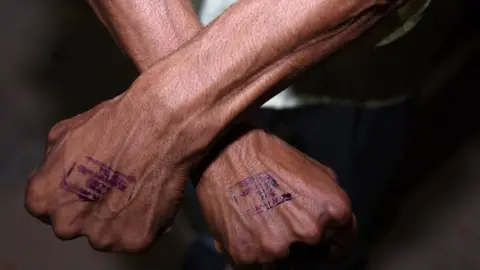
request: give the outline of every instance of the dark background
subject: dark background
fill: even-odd
[[[373,269],[446,270],[480,270],[479,246],[480,204],[480,147],[478,91],[478,67],[480,38],[477,31],[479,6],[478,1],[459,1],[435,0],[421,24],[376,60],[364,63],[367,67],[360,73],[347,74],[355,82],[355,89],[370,88],[381,91],[390,84],[392,88],[401,86],[416,96],[416,103],[408,157],[382,210],[398,209],[385,218],[383,232],[373,256]],[[196,236],[183,212],[181,212],[172,233],[163,238],[147,254],[126,256],[100,253],[90,250],[85,240],[62,242],[54,237],[50,229],[27,215],[23,208],[23,190],[28,173],[40,162],[46,133],[51,126],[58,121],[90,108],[94,105],[125,90],[137,75],[133,66],[121,52],[87,6],[81,0],[2,0],[0,4],[0,116],[0,229],[0,270],[39,269],[178,269],[184,248]],[[347,94],[350,88],[338,77],[338,84],[332,79],[328,85],[333,89]],[[373,68],[387,62],[392,68]]]

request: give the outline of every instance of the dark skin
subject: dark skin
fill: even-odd
[[[312,161],[276,137],[258,129],[247,129],[233,138],[226,138],[225,143],[237,141],[227,148],[219,147],[221,152],[218,157],[211,154],[207,159],[216,159],[213,164],[208,164],[197,191],[205,213],[213,232],[222,243],[228,244],[227,250],[234,260],[253,263],[274,260],[285,256],[292,242],[318,243],[326,230],[327,224],[336,226],[331,233],[342,227],[349,238],[354,236],[354,224],[348,206],[348,199],[334,182],[335,178],[331,170]],[[163,12],[157,12],[156,17],[144,16],[141,10],[155,10],[162,8],[157,1],[142,1],[140,6],[131,2],[124,8],[129,13],[122,13],[107,4],[101,5],[97,2],[92,3],[97,14],[114,35],[117,41],[131,57],[140,70],[144,70],[173,48],[172,43],[187,40],[192,33],[201,31],[201,26],[187,1],[185,5],[171,6],[178,15],[173,18],[162,18]],[[241,179],[264,170],[273,170],[282,164],[297,164],[287,168],[291,175],[286,171],[277,173],[283,177],[276,179],[281,188],[291,192],[296,188],[304,189],[295,193],[294,200],[282,207],[268,210],[268,212],[253,216],[244,214],[244,209],[233,201],[228,189]],[[317,220],[318,216],[328,211],[321,206],[327,193],[338,197],[337,205],[345,208],[338,211],[345,211],[333,219]],[[123,15],[120,19],[113,19],[105,9],[114,10]],[[336,249],[344,248],[349,241],[337,242]],[[168,48],[161,42],[152,42],[156,40],[170,40]],[[293,177],[293,171],[304,171],[311,168],[311,173],[298,173]],[[237,230],[235,235],[223,235],[222,231],[232,231]],[[170,27],[166,26],[158,28],[157,25],[165,25],[165,22],[175,23]],[[244,155],[253,155],[258,158],[242,159]],[[345,235],[339,235],[332,240],[340,239],[345,240]],[[238,164],[246,168],[238,173]],[[309,209],[303,207],[309,205],[319,206]],[[249,242],[249,246],[239,244],[245,241]],[[259,159],[258,154],[262,154],[266,159]],[[260,147],[251,147],[261,141]],[[278,243],[266,239],[279,239]],[[178,26],[186,27],[180,32]],[[280,153],[284,153],[284,157],[279,159]],[[284,218],[279,221],[271,217]],[[218,208],[219,204],[228,208]],[[216,224],[224,224],[218,229]],[[241,236],[243,240],[233,239]],[[261,216],[267,220],[258,220]],[[308,204],[301,200],[309,200]],[[309,191],[316,190],[309,195]],[[282,227],[283,232],[278,231]]]
[[[276,93],[278,83],[325,56],[356,37],[381,17],[390,5],[381,1],[351,1],[340,6],[336,0],[312,1],[243,0],[234,6],[177,50],[165,57],[160,53],[150,58],[151,42],[137,50],[135,46],[141,38],[129,36],[128,28],[115,28],[121,20],[113,11],[122,11],[122,5],[102,6],[116,1],[93,1],[98,13],[142,71],[146,70],[125,93],[114,99],[106,101],[89,111],[56,125],[49,134],[49,145],[44,164],[33,174],[26,191],[26,205],[29,212],[38,217],[49,217],[57,236],[66,240],[84,234],[95,248],[117,251],[138,251],[147,247],[157,234],[161,233],[172,223],[188,175],[223,132],[254,103]],[[272,261],[285,256],[291,243],[298,241],[309,243],[317,243],[328,229],[352,228],[353,221],[347,197],[337,185],[330,170],[308,158],[274,137],[260,130],[253,130],[236,140],[207,168],[197,189],[206,216],[215,235],[236,262],[251,263]],[[281,192],[293,194],[292,199],[258,215],[246,215],[231,199],[228,192],[231,186],[243,179],[264,171],[273,171]],[[89,177],[73,165],[93,166],[88,157],[92,157],[113,170],[136,178],[123,188],[109,188],[89,200],[79,200],[79,187],[85,187]],[[163,11],[178,11],[185,7],[185,2],[163,1]],[[162,24],[181,40],[176,23]],[[59,188],[67,177],[68,188]],[[149,69],[147,59],[155,59]],[[152,20],[153,16],[144,15],[147,20]],[[150,40],[161,40],[152,35]],[[346,22],[342,28],[334,27]]]

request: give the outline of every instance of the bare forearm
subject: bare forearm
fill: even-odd
[[[236,117],[256,100],[275,93],[275,85],[304,67],[320,59],[360,34],[385,13],[389,5],[371,0],[342,1],[334,0],[313,1],[309,0],[287,1],[261,0],[244,0],[234,5],[214,22],[199,33],[196,37],[145,74],[143,80],[154,86],[156,80],[162,80],[160,89],[155,89],[163,106],[182,111],[182,115],[187,115],[196,130],[193,134],[201,133],[202,140],[197,139],[197,143],[208,143]]]
[[[307,36],[295,32],[293,41],[285,45],[274,43],[286,41],[279,37],[281,32],[294,33],[283,24],[278,28],[266,29],[271,26],[270,16],[280,15],[265,12],[267,17],[249,17],[248,9],[240,8],[240,15],[232,13],[217,26],[201,31],[197,37],[144,72],[125,93],[73,118],[60,122],[49,133],[48,152],[43,165],[31,178],[25,194],[25,205],[31,214],[44,220],[51,220],[54,233],[61,239],[71,239],[82,235],[87,236],[92,247],[102,250],[137,252],[143,250],[172,223],[182,197],[185,181],[208,145],[240,112],[282,78],[321,55],[353,36],[344,31],[315,44],[323,44],[320,51],[310,50]],[[226,234],[220,238],[229,252],[242,262],[249,263],[270,261],[285,256],[290,245],[297,242],[315,244],[322,239],[326,229],[343,227],[347,219],[352,220],[346,196],[334,182],[332,174],[276,139],[260,131],[250,134],[229,150],[230,156],[226,155],[216,163],[216,180],[204,185],[203,190],[218,182],[217,191],[209,193],[197,193],[217,196],[207,206],[208,217],[216,235]],[[225,189],[225,184],[234,183],[245,177],[272,170],[278,175],[278,182],[270,176],[268,182],[284,195],[274,198],[283,205],[257,220],[247,208],[240,210]],[[128,54],[135,55],[138,67],[147,67],[145,57],[157,49],[162,55],[172,50],[139,41],[139,52],[134,49]],[[127,32],[119,32],[111,28],[118,41],[125,44],[136,40],[141,32],[133,31],[127,23]],[[236,22],[256,27],[264,33],[256,33],[252,40],[249,32],[235,31]],[[98,166],[119,177],[89,180]],[[128,15],[126,19],[116,18],[111,25],[133,22],[140,17]],[[107,26],[113,14],[100,14]],[[274,217],[274,222],[266,226],[264,217]],[[265,149],[272,151],[273,158],[263,154]],[[254,40],[264,34],[265,40]],[[242,36],[247,43],[237,42]],[[315,41],[324,35],[312,36]],[[127,7],[119,10],[129,14]],[[354,26],[364,26],[364,20]],[[229,177],[229,182],[223,181],[225,176]],[[257,0],[265,4],[268,0]],[[276,38],[272,44],[269,38]]]
[[[198,33],[201,28],[200,24],[189,0],[95,0],[88,0],[89,3],[97,15],[106,27],[112,34],[119,45],[130,57],[134,62],[139,70],[143,71],[175,50]]]

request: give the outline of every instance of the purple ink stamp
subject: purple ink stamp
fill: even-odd
[[[250,215],[254,215],[270,209],[282,203],[292,200],[292,193],[285,193],[281,191],[279,185],[270,172],[262,172],[241,181],[232,186],[230,190],[233,199],[237,204],[241,211]]]
[[[61,188],[77,195],[81,200],[92,201],[99,201],[109,190],[114,189],[124,192],[128,191],[131,192],[135,183],[135,178],[131,176],[126,175],[114,170],[105,164],[90,157],[86,157],[86,162],[82,164],[78,164],[75,162],[72,167],[65,172],[62,178]],[[73,178],[73,177],[82,179],[85,184],[81,185],[69,182],[69,179]]]

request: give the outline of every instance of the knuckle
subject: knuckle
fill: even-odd
[[[50,141],[54,141],[65,131],[67,124],[67,120],[62,120],[62,121],[54,125],[49,131],[47,137],[49,142]]]
[[[223,247],[225,248],[225,252],[229,255],[235,264],[240,265],[251,265],[257,263],[260,255],[258,252],[262,250],[261,245],[259,238],[255,239],[247,238],[239,238],[235,237],[235,238],[225,241]]]
[[[109,251],[113,249],[114,243],[113,238],[108,234],[97,234],[95,235],[89,235],[88,238],[89,244],[94,250],[101,251]]]
[[[123,249],[125,252],[134,253],[145,251],[152,243],[154,238],[148,235],[142,236],[134,235],[130,235],[128,236],[124,236],[122,239],[122,245]]]
[[[26,210],[32,215],[36,217],[43,216],[48,213],[48,206],[47,201],[44,200],[44,197],[42,192],[40,188],[36,187],[37,186],[31,183],[27,186],[24,201],[24,205]]]
[[[257,255],[253,252],[250,250],[246,251],[244,251],[234,255],[232,253],[231,256],[232,258],[235,263],[235,264],[246,265],[252,265],[257,263]]]
[[[60,220],[61,221],[55,220],[53,226],[53,230],[56,237],[63,240],[69,240],[74,238],[78,236],[78,231],[76,227],[76,226]]]
[[[317,223],[313,223],[304,230],[302,237],[302,239],[305,243],[313,245],[318,244],[316,243],[320,242],[322,235],[322,227]]]
[[[111,232],[107,228],[107,224],[104,222],[96,220],[96,221],[89,222],[87,226],[84,231],[85,236],[88,238],[89,245],[94,249],[98,251],[108,251],[113,250],[114,244],[114,239]]]
[[[336,222],[342,224],[348,221],[352,216],[351,208],[349,203],[347,201],[343,200],[338,200],[340,201],[333,202],[328,205],[328,212],[331,218]]]
[[[285,242],[276,242],[278,243],[273,243],[266,246],[265,247],[265,252],[270,255],[266,258],[263,258],[263,262],[266,262],[284,258],[288,256],[289,250],[289,243]]]

